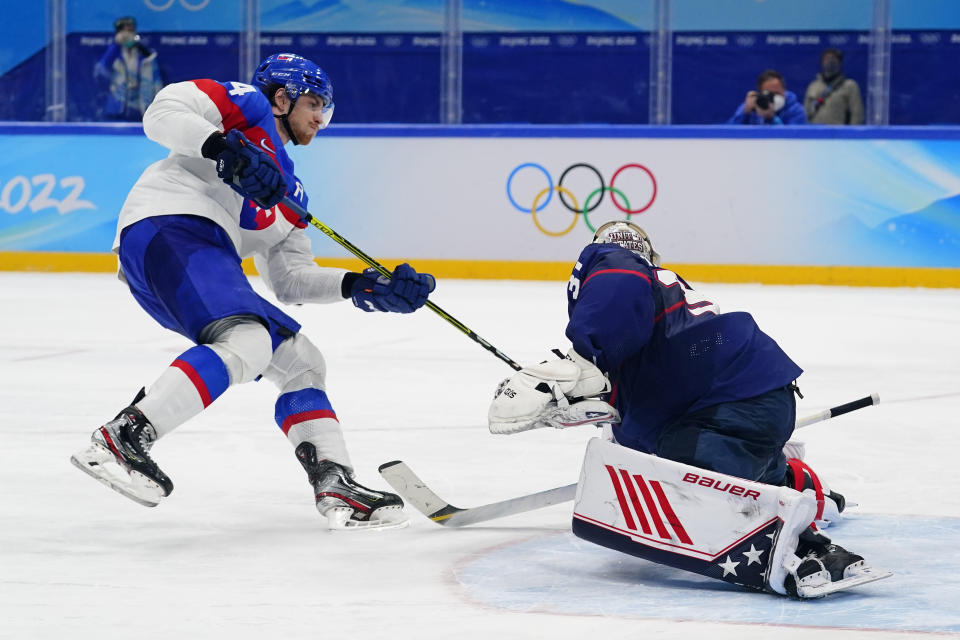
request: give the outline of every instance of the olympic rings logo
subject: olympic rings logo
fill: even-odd
[[[564,236],[576,226],[578,216],[582,214],[585,224],[593,234],[596,230],[589,218],[589,214],[598,208],[603,201],[606,194],[610,192],[610,200],[617,209],[625,214],[628,221],[632,215],[643,213],[651,207],[657,197],[657,182],[652,172],[646,166],[636,163],[624,164],[613,173],[609,184],[605,183],[603,176],[597,168],[587,163],[575,163],[566,168],[555,185],[549,171],[539,163],[527,162],[516,166],[508,176],[506,183],[507,198],[513,207],[524,213],[530,213],[534,223],[541,232],[550,236]],[[616,180],[628,170],[638,171],[643,178],[648,179],[651,186],[649,198],[640,206],[632,208],[629,199],[623,191],[615,186]],[[518,175],[525,170],[535,170],[540,172],[546,180],[546,186],[536,192],[529,207],[522,206],[514,197],[514,182]],[[552,200],[555,191],[558,195],[558,200],[573,216],[569,226],[559,231],[552,231],[545,228],[538,218],[538,212],[543,211]],[[595,176],[599,186],[588,191],[582,205],[572,190],[563,184],[575,172],[590,172]]]
[[[166,11],[172,7],[176,0],[168,0],[161,4],[157,4],[152,0],[144,0],[144,4],[151,10],[157,12]],[[196,4],[192,4],[186,0],[179,0],[181,6],[188,11],[199,11],[203,9],[209,4],[210,0],[199,0]]]

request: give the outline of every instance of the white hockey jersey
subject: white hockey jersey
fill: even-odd
[[[147,168],[130,191],[121,210],[113,250],[118,251],[122,229],[144,218],[166,215],[193,215],[210,219],[226,231],[241,258],[252,257],[265,282],[282,303],[323,303],[343,300],[340,289],[345,269],[320,268],[315,262],[309,239],[305,232],[306,223],[281,203],[266,211],[238,194],[218,177],[214,162],[201,156],[202,143],[214,132],[238,129],[270,155],[284,172],[288,187],[287,195],[306,208],[307,197],[277,130],[270,102],[256,87],[238,82],[221,83],[211,80],[195,80],[169,85],[160,91],[144,115],[143,124],[147,137],[171,150],[169,156]]]

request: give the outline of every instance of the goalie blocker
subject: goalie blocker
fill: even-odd
[[[805,598],[816,597],[891,575],[862,564],[839,580],[832,580],[827,571],[810,575],[800,566],[805,564],[796,553],[799,537],[810,525],[818,511],[814,497],[788,488],[758,483],[649,455],[595,437],[588,443],[576,497],[572,525],[573,533],[587,541],[648,560],[754,589]]]

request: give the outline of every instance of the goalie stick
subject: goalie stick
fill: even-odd
[[[577,483],[471,508],[462,508],[454,506],[442,499],[419,478],[407,464],[401,461],[392,461],[380,465],[379,470],[382,477],[408,502],[432,521],[447,527],[460,527],[483,522],[538,509],[572,500],[576,495]],[[879,395],[875,393],[868,396],[797,420],[795,428],[800,428],[879,403]]]

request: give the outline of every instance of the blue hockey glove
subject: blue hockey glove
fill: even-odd
[[[432,274],[418,273],[408,264],[404,263],[395,268],[389,279],[373,268],[366,269],[352,284],[351,297],[355,306],[367,312],[376,311],[410,313],[424,305],[430,292],[435,289],[436,283]]]
[[[262,208],[270,208],[277,204],[285,194],[287,187],[283,173],[269,155],[248,140],[244,134],[238,130],[231,130],[223,138],[223,142],[215,145],[215,159],[218,176],[228,185],[243,196],[252,199]]]

